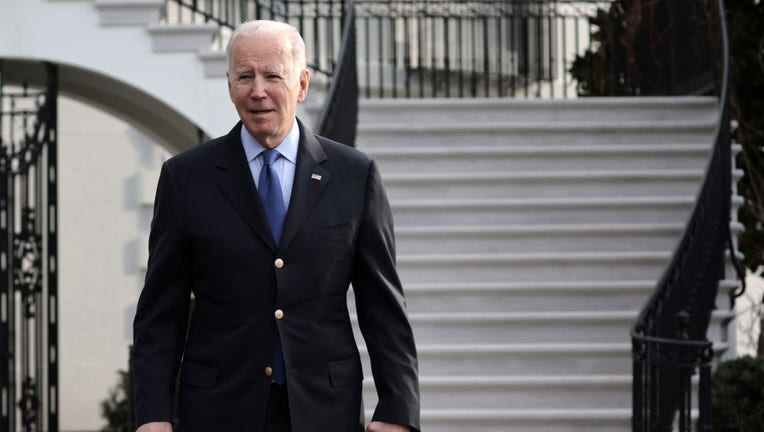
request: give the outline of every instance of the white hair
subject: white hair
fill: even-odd
[[[297,28],[290,24],[278,21],[264,20],[255,20],[242,23],[237,26],[227,43],[226,52],[229,70],[230,70],[232,57],[231,55],[233,45],[236,39],[242,36],[253,36],[259,34],[281,34],[285,36],[283,48],[291,57],[293,70],[298,73],[307,68],[306,53],[305,43]]]

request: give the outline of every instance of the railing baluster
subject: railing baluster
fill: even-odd
[[[554,85],[555,68],[554,45],[554,23],[552,15],[552,7],[553,6],[549,5],[549,10],[547,14],[548,38],[548,79],[550,91],[550,98],[555,98]]]
[[[477,78],[478,70],[478,53],[477,40],[478,38],[476,33],[477,31],[474,18],[471,21],[471,38],[470,42],[471,48],[471,54],[472,62],[471,69],[471,74],[470,95],[473,97],[477,97],[478,77]]]
[[[389,17],[390,45],[390,60],[392,77],[391,82],[392,80],[392,97],[397,98],[398,81],[397,80],[397,60],[396,31],[396,18],[394,15]]]
[[[491,38],[488,36],[492,29],[490,16],[489,18],[490,11],[487,13],[483,13],[480,22],[480,28],[482,32],[481,37],[481,51],[482,67],[481,65],[483,80],[483,97],[491,97],[492,78],[491,74],[493,70],[491,63]]]
[[[510,59],[510,96],[514,97],[516,94],[516,81],[519,69],[517,53],[516,23],[517,17],[514,13],[509,19],[509,28],[508,32],[510,43],[509,51]]]
[[[423,53],[424,49],[423,43],[424,19],[422,15],[419,15],[417,21],[417,58],[418,62],[417,64],[419,87],[419,97],[422,98],[424,97],[424,57]]]
[[[412,72],[411,57],[411,48],[410,25],[408,17],[404,14],[402,17],[404,31],[403,38],[403,44],[404,54],[403,63],[405,94],[406,99],[411,97],[411,79],[410,77]]]
[[[451,45],[449,40],[450,34],[450,10],[444,18],[443,29],[444,27],[443,36],[443,62],[444,76],[445,98],[451,98],[451,85],[450,76],[451,72],[450,65],[450,49]]]
[[[363,18],[364,22],[364,40],[365,48],[364,46],[365,62],[365,73],[366,95],[367,99],[371,97],[371,87],[372,89],[371,80],[371,53],[370,30],[370,17],[366,16]]]
[[[463,60],[465,56],[464,53],[464,38],[463,25],[464,21],[460,14],[457,18],[458,28],[457,34],[458,44],[457,43],[458,51],[457,61],[458,75],[458,84],[459,88],[458,95],[461,99],[465,96],[464,91],[464,87],[465,73],[464,75],[465,64]]]
[[[568,75],[566,72],[568,66],[567,55],[567,19],[564,15],[560,17],[561,27],[561,38],[560,36],[561,44],[561,50],[560,59],[561,69],[563,98],[567,100],[568,94]]]
[[[377,39],[378,44],[377,48],[378,52],[377,60],[378,64],[378,75],[379,95],[380,99],[385,97],[384,80],[384,68],[385,64],[384,59],[384,33],[383,16],[379,14],[376,18],[376,29],[379,31],[376,33],[380,36]]]
[[[501,15],[496,18],[496,25],[497,29],[496,34],[496,47],[497,55],[496,53],[497,65],[497,96],[502,97],[506,96],[504,92],[504,57],[502,56],[503,52],[503,19]]]
[[[430,16],[429,25],[430,32],[429,33],[429,40],[428,47],[430,51],[430,55],[431,87],[431,97],[437,97],[437,84],[438,78],[437,74],[438,66],[438,60],[437,55],[438,49],[437,42],[439,38],[437,36],[437,23],[438,25],[437,15],[434,14]]]

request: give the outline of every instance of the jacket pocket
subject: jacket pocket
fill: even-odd
[[[186,384],[202,388],[211,389],[217,384],[218,376],[218,368],[201,364],[186,360],[183,360],[180,381]]]
[[[359,358],[356,357],[329,363],[329,376],[332,387],[338,387],[361,382],[363,379],[362,367]]]
[[[347,222],[349,223],[345,223],[327,227],[312,230],[311,234],[311,238],[314,240],[330,239],[335,238],[345,238],[350,232],[352,228],[353,223]]]

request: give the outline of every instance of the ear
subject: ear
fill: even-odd
[[[235,103],[234,96],[232,89],[232,86],[230,73],[228,70],[226,73],[228,91],[230,100]]]
[[[298,95],[298,104],[304,101],[307,95],[308,91],[310,75],[310,71],[307,69],[301,70],[299,82],[300,88]]]

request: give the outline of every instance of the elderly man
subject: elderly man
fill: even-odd
[[[351,148],[312,134],[296,117],[296,106],[306,98],[309,80],[304,43],[294,26],[270,21],[254,21],[239,25],[228,44],[228,88],[241,121],[228,134],[171,158],[164,164],[159,178],[150,238],[148,271],[134,321],[134,401],[138,432],[169,431],[176,406],[182,432],[255,432],[262,431],[337,432],[363,431],[362,368],[345,299],[348,287],[353,285],[359,322],[368,350],[379,401],[367,431],[406,431],[419,429],[419,396],[416,352],[395,262],[392,217],[376,166],[370,158]],[[193,314],[188,315],[191,293],[195,299]]]

